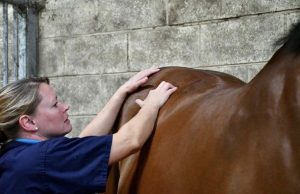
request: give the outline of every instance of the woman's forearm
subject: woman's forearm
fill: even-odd
[[[140,110],[131,120],[121,127],[119,131],[113,135],[113,140],[111,149],[111,153],[109,161],[109,165],[118,161],[139,150],[143,145],[152,133],[157,116],[159,110],[159,106],[155,107],[151,105],[144,105]]]
[[[125,125],[127,133],[130,134],[132,140],[139,150],[141,148],[149,137],[153,130],[155,122],[157,118],[159,107],[155,107],[151,105],[147,104],[142,107],[137,115]]]

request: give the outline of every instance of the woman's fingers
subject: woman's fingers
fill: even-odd
[[[142,71],[138,73],[131,78],[124,84],[123,84],[122,88],[124,88],[126,92],[126,93],[130,93],[137,89],[139,87],[147,82],[148,78],[150,75],[155,73],[159,71],[161,69],[155,68],[151,68]]]
[[[170,83],[163,81],[162,81],[157,88],[158,89],[162,89],[166,90],[173,89],[171,90],[175,89],[176,91],[176,87]]]
[[[136,99],[135,101],[141,108],[144,104],[144,101],[140,100],[141,99]]]
[[[150,75],[155,73],[161,70],[159,68],[155,68],[153,67],[149,69],[147,69],[142,71],[137,74],[136,73],[136,78],[139,79],[143,79],[145,77],[151,76]]]
[[[147,82],[148,78],[149,77],[144,77],[142,78],[135,83],[137,84],[135,85],[140,86]]]
[[[171,88],[167,91],[169,95],[170,95],[177,90],[177,87],[173,87]]]
[[[146,100],[144,100],[148,102],[146,103],[151,103],[160,107],[167,101],[172,93],[176,91],[177,87],[176,87],[169,83],[164,81],[162,81],[158,86],[156,89],[150,91],[150,92],[148,95]]]

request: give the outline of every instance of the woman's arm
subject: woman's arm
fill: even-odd
[[[142,106],[140,110],[132,119],[122,126],[120,130],[116,133],[113,136],[111,151],[109,160],[109,164],[112,164],[122,159],[139,150],[143,145],[151,134],[153,130],[154,126],[160,107],[166,102],[169,97],[177,88],[170,84],[171,83],[163,82],[154,90],[150,91],[148,95],[144,101],[138,100],[137,103]]]
[[[81,137],[90,136],[97,136],[109,134],[111,130],[115,121],[121,106],[127,94],[132,92],[147,81],[149,76],[159,71],[159,69],[157,68],[151,68],[146,70],[145,70],[138,73],[121,86],[111,98],[101,111],[97,115],[85,128],[80,134],[79,136]]]

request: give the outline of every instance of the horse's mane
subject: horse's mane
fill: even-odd
[[[297,55],[300,54],[300,21],[299,21],[295,24],[294,24],[288,33],[276,41],[274,45],[277,46],[284,45],[285,49],[286,48],[291,52]]]

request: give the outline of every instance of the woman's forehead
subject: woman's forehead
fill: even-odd
[[[56,97],[56,93],[54,89],[49,85],[45,83],[41,83],[39,87],[39,94],[42,98],[42,102],[44,98],[45,99],[50,100],[54,100],[58,97]]]

